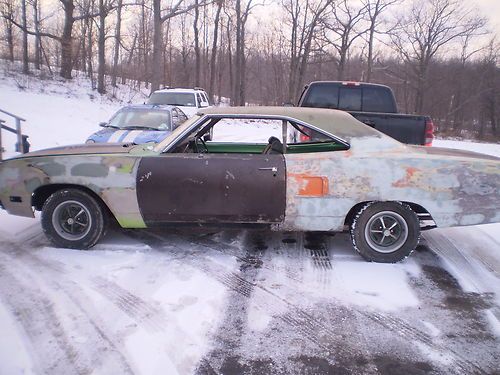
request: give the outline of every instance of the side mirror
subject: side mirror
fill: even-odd
[[[201,101],[203,102],[200,102],[200,108],[204,108],[209,106],[209,103],[205,101]]]
[[[99,125],[101,127],[105,127],[109,124],[106,122],[100,122]]]
[[[204,137],[202,137],[205,142],[210,141],[211,141],[211,135],[208,133],[207,133],[202,136]]]

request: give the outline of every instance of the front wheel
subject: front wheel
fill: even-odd
[[[51,242],[59,247],[79,249],[87,249],[95,245],[104,233],[107,225],[107,217],[97,200],[90,195],[78,189],[64,189],[53,193],[46,201],[42,209],[41,223],[44,232]]]
[[[364,206],[357,214],[351,226],[351,237],[354,248],[359,252],[362,257],[369,261],[387,263],[394,263],[402,260],[408,256],[415,248],[418,244],[420,233],[420,227],[418,218],[414,211],[407,205],[397,202],[372,202]]]

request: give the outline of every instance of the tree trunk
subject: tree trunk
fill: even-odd
[[[28,41],[27,24],[26,1],[27,0],[23,0],[21,1],[22,11],[22,21],[23,29],[22,33],[23,37],[22,39],[23,61],[23,73],[28,75],[29,71],[29,66],[28,45]]]
[[[87,58],[88,76],[90,77],[92,90],[96,87],[95,86],[93,74],[92,51],[93,42],[92,44],[92,23],[90,19],[86,19],[85,21],[87,25]]]
[[[14,62],[14,47],[13,32],[13,28],[12,24],[9,20],[5,19],[6,32],[6,36],[8,47],[8,59],[12,62]]]
[[[162,66],[161,68],[162,44],[162,31],[161,8],[161,0],[153,0],[153,51],[152,72],[151,89],[151,93],[159,89],[161,78]]]
[[[41,47],[40,24],[40,5],[38,0],[33,0],[33,7],[34,23],[35,35],[35,60],[34,58],[35,69],[40,70],[41,62],[42,59],[41,54]]]
[[[213,37],[213,41],[211,54],[210,61],[210,70],[209,85],[208,92],[211,97],[213,103],[215,103],[214,85],[215,85],[216,61],[217,50],[218,36],[218,32],[220,16],[221,11],[223,2],[222,0],[218,0],[217,5],[217,9],[214,22]]]
[[[72,77],[73,64],[72,47],[72,33],[74,21],[73,13],[74,11],[74,5],[73,0],[67,0],[62,2],[64,10],[65,17],[64,18],[64,23],[62,35],[60,40],[61,42],[61,61],[60,76],[66,79],[71,79]]]
[[[346,53],[347,55],[347,51],[340,51],[339,55],[338,68],[337,74],[337,78],[339,81],[344,79],[345,70],[345,66],[347,58]]]
[[[233,95],[231,103],[235,105],[241,105],[240,97],[241,77],[241,56],[240,52],[241,48],[241,0],[235,0],[236,20],[236,33],[234,67],[234,84]]]
[[[107,14],[107,10],[104,3],[104,0],[99,0],[99,19],[98,42],[98,75],[97,90],[99,94],[106,94],[105,79],[105,21]]]
[[[373,65],[373,46],[374,40],[375,26],[372,24],[369,31],[368,52],[367,63],[367,67],[366,82],[371,82]]]
[[[195,0],[194,17],[193,25],[194,37],[195,62],[195,79],[194,86],[200,86],[200,81],[201,63],[200,59],[201,59],[200,53],[199,36],[198,19],[199,21],[199,4],[198,0]]]
[[[115,36],[114,53],[113,60],[112,77],[112,81],[111,83],[113,87],[117,87],[117,69],[119,58],[119,54],[121,34],[121,26],[122,4],[122,0],[117,0],[117,15],[115,31]]]

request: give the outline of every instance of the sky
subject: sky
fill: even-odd
[[[476,4],[480,13],[485,16],[489,19],[489,26],[492,32],[496,33],[497,37],[500,38],[500,0],[471,0],[470,3],[472,4]]]

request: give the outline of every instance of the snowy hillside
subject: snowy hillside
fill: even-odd
[[[90,134],[98,130],[98,124],[103,121],[107,121],[112,114],[123,105],[130,103],[142,103],[147,97],[145,93],[139,93],[122,84],[106,96],[102,97],[92,88],[89,79],[77,76],[70,82],[60,79],[45,79],[39,75],[35,76],[27,76],[9,70],[4,61],[0,67],[0,108],[27,120],[22,125],[23,133],[29,136],[28,140],[34,150],[68,144],[83,143]],[[4,131],[2,144],[6,151],[4,158],[14,155],[15,135]],[[14,127],[13,119],[0,112],[0,119],[6,120],[6,125]]]

